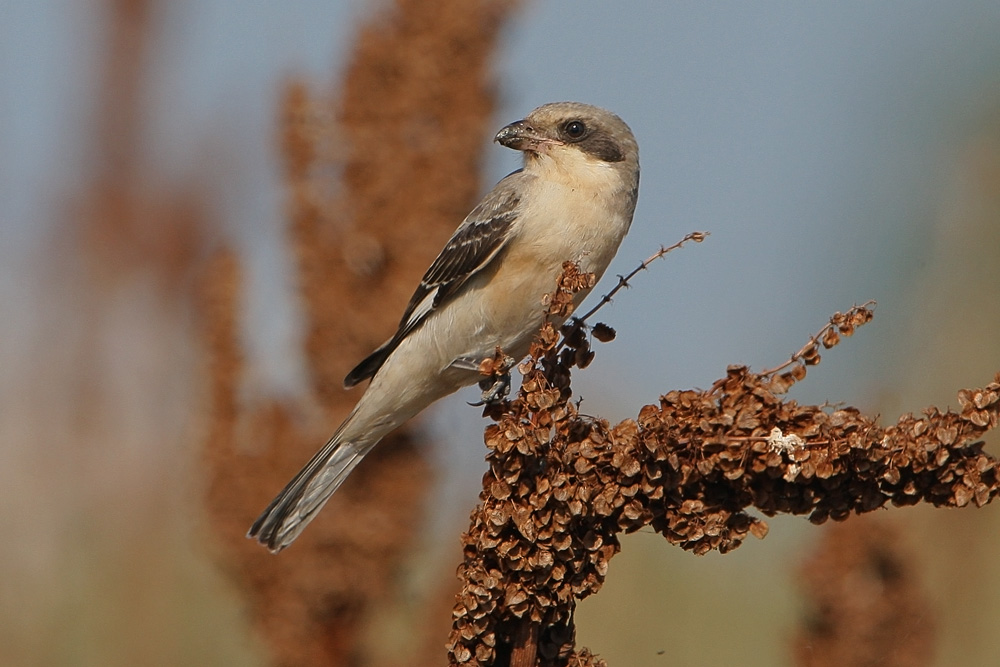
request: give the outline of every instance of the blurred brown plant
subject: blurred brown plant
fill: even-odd
[[[710,390],[672,391],[618,426],[581,414],[571,401],[570,370],[588,365],[594,354],[583,323],[543,331],[523,368],[524,382],[516,399],[486,410],[496,422],[486,433],[490,469],[468,534],[448,650],[452,664],[600,666],[604,661],[575,645],[573,613],[577,601],[600,589],[621,534],[650,526],[671,542],[696,553],[732,550],[749,534],[764,538],[768,526],[749,512],[806,514],[817,523],[892,504],[982,505],[997,493],[995,462],[972,441],[998,421],[998,384],[964,394],[961,414],[930,410],[922,417],[905,416],[888,429],[851,407],[805,406],[780,398],[828,348],[872,318],[868,304],[838,315],[784,365],[758,374],[734,365]],[[289,194],[287,211],[307,321],[306,353],[325,427],[337,422],[355,400],[338,389],[345,370],[384,338],[424,266],[476,196],[479,154],[492,105],[487,63],[509,2],[399,1],[364,28],[337,104],[323,100],[298,81],[288,84],[282,108],[282,151]],[[213,527],[224,535],[223,557],[246,590],[252,616],[270,642],[276,664],[368,664],[361,637],[366,617],[385,595],[394,569],[411,546],[429,471],[406,431],[384,442],[332,502],[329,510],[295,547],[276,559],[243,538],[248,522],[326,434],[300,426],[282,404],[247,410],[236,399],[243,364],[235,331],[240,268],[232,255],[220,254],[205,282],[206,337],[212,362],[213,423],[205,454],[210,472],[209,505]],[[569,266],[549,306],[553,314],[570,308],[570,294],[593,280]],[[243,452],[236,437],[240,423],[250,425],[256,448]],[[612,328],[599,324],[588,330],[600,341],[615,337]],[[408,664],[435,664],[432,651]]]
[[[243,536],[254,517],[321,443],[357,399],[340,388],[345,372],[386,337],[420,275],[472,203],[480,187],[479,162],[493,107],[489,67],[498,32],[512,3],[507,0],[397,0],[369,19],[361,30],[335,104],[312,93],[303,82],[288,84],[282,105],[281,143],[288,194],[287,214],[306,319],[305,350],[321,418],[305,426],[285,406],[275,403],[247,409],[237,401],[243,365],[238,343],[236,307],[241,282],[236,259],[221,253],[204,282],[205,331],[211,362],[212,423],[204,454],[209,472],[208,507],[213,531],[222,536],[222,559],[245,590],[252,618],[270,644],[275,665],[370,665],[375,658],[366,654],[363,628],[379,601],[385,599],[398,564],[412,549],[431,475],[422,450],[405,429],[385,440],[331,502],[328,511],[294,547],[276,558]],[[440,638],[446,633],[447,618],[422,621]]]
[[[888,428],[853,407],[811,406],[780,398],[820,360],[820,350],[835,345],[873,317],[872,303],[838,314],[785,364],[759,374],[735,365],[708,390],[673,390],[618,425],[581,414],[571,401],[570,370],[592,357],[583,319],[563,326],[563,341],[550,324],[543,329],[521,371],[525,377],[517,398],[486,410],[496,422],[485,433],[489,467],[470,530],[463,537],[465,560],[459,571],[464,586],[456,604],[449,648],[452,664],[540,666],[605,664],[593,656],[575,651],[573,614],[577,601],[601,589],[610,558],[620,550],[618,535],[650,527],[671,543],[700,554],[715,549],[724,553],[739,546],[748,533],[763,539],[768,525],[747,511],[752,506],[767,517],[780,513],[806,515],[815,524],[881,508],[926,502],[941,507],[983,506],[1000,490],[995,459],[982,451],[981,436],[1000,421],[1000,374],[985,388],[960,391],[960,412],[928,408],[922,416],[904,415]],[[585,280],[568,265],[550,309],[557,313]]]
[[[109,17],[107,44],[101,64],[96,108],[93,113],[93,141],[88,154],[90,182],[80,204],[84,225],[66,230],[73,242],[80,241],[87,268],[96,279],[111,283],[131,278],[138,274],[153,275],[164,296],[176,296],[191,285],[189,277],[197,265],[198,253],[211,229],[200,189],[187,184],[168,189],[157,184],[155,161],[145,149],[142,137],[145,120],[142,104],[146,75],[147,56],[157,3],[153,0],[104,0]]]
[[[211,527],[221,537],[220,558],[245,591],[252,618],[271,645],[276,664],[370,664],[361,636],[369,612],[386,594],[397,564],[412,546],[429,472],[411,435],[405,432],[382,444],[296,548],[275,559],[242,537],[251,518],[315,448],[355,398],[339,392],[340,376],[387,334],[421,271],[474,199],[483,136],[493,105],[488,64],[512,0],[397,0],[365,27],[336,104],[291,81],[281,107],[287,210],[307,322],[306,350],[322,418],[304,426],[296,411],[276,402],[248,409],[239,399],[244,364],[238,331],[241,267],[235,255],[221,250],[202,277],[202,309],[210,379],[211,423],[205,442]],[[996,495],[995,463],[974,440],[997,423],[997,384],[961,392],[959,413],[932,410],[885,428],[850,407],[802,406],[779,398],[820,355],[872,314],[863,306],[838,317],[782,368],[756,374],[736,366],[708,391],[674,391],[617,426],[581,414],[570,401],[570,371],[594,358],[584,327],[568,328],[564,344],[550,328],[543,333],[518,399],[490,413],[498,423],[487,431],[491,467],[465,548],[463,591],[457,601],[451,658],[459,663],[596,665],[602,662],[573,643],[574,601],[599,590],[620,534],[648,525],[695,553],[736,548],[748,533],[763,537],[767,526],[746,511],[805,513],[818,522],[884,506],[925,502],[945,506],[982,505]],[[204,171],[194,170],[187,182],[164,185],[144,147],[142,103],[155,0],[105,0],[111,31],[103,57],[80,224],[58,228],[86,272],[65,257],[51,263],[71,276],[68,302],[86,312],[67,329],[83,334],[70,345],[48,336],[38,346],[45,358],[68,349],[74,365],[36,393],[43,427],[24,450],[38,449],[30,470],[47,472],[67,515],[49,528],[72,573],[93,555],[71,540],[85,502],[105,515],[123,509],[93,541],[111,552],[118,526],[144,531],[111,562],[135,570],[112,580],[144,600],[119,612],[142,618],[124,634],[113,618],[107,624],[134,664],[162,655],[155,637],[164,590],[156,560],[168,558],[170,539],[144,540],[156,527],[125,480],[157,481],[160,498],[175,497],[188,468],[176,465],[175,446],[187,434],[171,405],[192,400],[187,388],[150,391],[150,380],[190,366],[185,291],[213,225],[201,202]],[[864,650],[888,652],[894,628],[927,629],[922,603],[905,586],[911,569],[878,533],[835,531],[842,560],[832,564],[818,556],[809,571],[833,575],[812,593],[818,602],[836,595],[837,576],[859,571],[885,597],[858,614],[819,618],[810,641],[856,641],[864,626]],[[106,636],[56,624],[46,632],[5,635],[33,645],[69,641],[74,657]],[[110,382],[129,352],[126,338],[155,341],[134,383]],[[406,664],[436,664],[448,619],[428,610],[428,655],[412,656]],[[36,495],[12,490],[18,521],[40,523]],[[552,308],[567,308],[566,294],[591,278],[568,271]],[[102,348],[101,332],[115,325],[123,306],[131,326]],[[92,482],[98,501],[64,493],[84,477]],[[67,420],[53,404],[57,386],[75,397]],[[928,653],[926,632],[899,654]],[[38,561],[38,578],[52,576],[28,542],[25,561]],[[609,341],[615,332],[598,323],[592,337]],[[94,586],[103,599],[115,596],[100,578]],[[132,475],[138,462],[154,474]],[[58,580],[65,593],[80,583]],[[81,605],[61,609],[77,617]]]
[[[808,607],[804,621],[794,642],[795,664],[805,667],[829,667],[845,665],[897,667],[919,667],[934,664],[934,623],[930,604],[916,583],[918,578],[912,556],[901,542],[902,538],[897,529],[885,522],[866,517],[835,525],[827,529],[815,552],[802,566],[799,577],[805,590]]]
[[[225,622],[210,630],[197,621],[222,607],[213,599],[185,615],[198,630],[182,634],[171,616],[189,599],[183,569],[195,559],[176,551],[179,517],[190,515],[190,495],[181,491],[191,474],[182,448],[194,429],[191,386],[198,366],[190,322],[193,279],[205,244],[217,228],[209,208],[204,175],[196,166],[180,177],[167,173],[149,138],[155,122],[147,101],[156,84],[149,65],[155,44],[159,3],[154,0],[98,0],[57,16],[40,9],[46,29],[23,28],[32,49],[45,43],[48,29],[56,28],[69,49],[90,41],[94,51],[45,52],[82,83],[72,105],[56,112],[80,136],[50,144],[46,171],[34,185],[39,220],[52,216],[42,231],[49,237],[30,257],[17,294],[29,304],[28,317],[4,330],[4,375],[22,400],[21,405],[4,403],[4,470],[11,474],[1,482],[8,549],[4,554],[5,584],[1,609],[0,664],[187,664],[195,654],[210,662],[234,654],[229,636],[217,637]],[[18,98],[17,104],[37,115],[54,109],[33,109],[30,100]],[[21,338],[26,342],[12,362],[10,343]],[[71,22],[84,15],[94,19],[76,27]]]

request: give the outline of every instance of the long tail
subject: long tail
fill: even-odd
[[[377,442],[366,441],[360,442],[342,441],[343,425],[330,440],[286,486],[254,522],[247,535],[265,546],[273,553],[277,553],[292,543]]]

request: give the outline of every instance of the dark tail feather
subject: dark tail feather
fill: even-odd
[[[345,388],[350,388],[355,386],[366,379],[372,378],[385,362],[388,357],[395,349],[399,343],[398,337],[394,337],[375,350],[350,371],[345,378],[343,384]]]
[[[255,521],[246,536],[255,539],[275,554],[293,542],[350,474],[375,443],[359,445],[352,442],[341,442],[337,433],[284,488]]]

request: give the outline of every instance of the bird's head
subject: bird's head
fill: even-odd
[[[638,147],[632,132],[626,123],[613,113],[595,106],[574,102],[558,102],[540,106],[523,119],[507,125],[496,134],[495,141],[509,148],[536,155],[548,155],[555,158],[561,153],[577,151],[589,159],[611,164],[629,161],[638,162]]]

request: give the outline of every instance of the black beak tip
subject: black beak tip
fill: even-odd
[[[503,128],[494,136],[494,141],[504,146],[511,148],[517,148],[524,141],[526,133],[530,131],[530,129],[523,120],[508,124]]]

